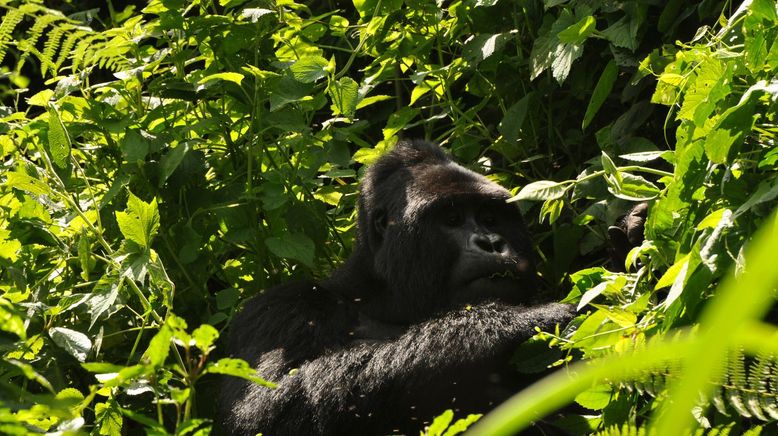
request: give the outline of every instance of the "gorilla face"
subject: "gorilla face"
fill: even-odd
[[[350,266],[348,270],[361,269],[373,276],[371,289],[379,288],[380,295],[376,304],[384,314],[373,314],[387,320],[409,322],[425,317],[441,309],[492,299],[513,303],[529,302],[535,289],[534,267],[531,260],[532,246],[518,208],[505,202],[511,196],[508,191],[485,177],[456,164],[437,146],[424,142],[413,142],[400,145],[373,166],[363,182],[359,213],[359,235],[354,257],[359,266]]]
[[[504,301],[518,303],[529,299],[527,293],[534,290],[534,268],[528,255],[524,252],[528,247],[528,241],[524,233],[520,214],[516,208],[501,199],[480,199],[476,197],[453,200],[433,211],[434,221],[457,255],[449,274],[447,287],[452,303],[474,303],[492,298],[496,298]]]

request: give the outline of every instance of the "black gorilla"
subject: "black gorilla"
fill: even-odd
[[[220,422],[229,434],[263,434],[273,435],[418,433],[424,422],[449,408],[471,413],[487,411],[515,391],[508,362],[510,355],[520,343],[535,334],[535,326],[547,330],[569,321],[574,314],[570,306],[555,303],[525,306],[537,298],[531,243],[517,207],[507,202],[509,191],[452,161],[439,147],[423,141],[402,142],[370,168],[363,182],[359,201],[358,232],[354,253],[332,277],[320,283],[294,283],[271,289],[251,300],[233,322],[229,351],[256,367],[260,375],[279,384],[272,390],[237,378],[224,379],[220,401]]]

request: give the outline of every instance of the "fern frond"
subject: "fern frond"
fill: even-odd
[[[77,28],[70,32],[64,42],[60,47],[59,54],[55,63],[54,64],[54,69],[53,74],[57,74],[57,73],[64,62],[70,54],[79,39],[84,37],[88,33],[83,30]]]
[[[6,54],[9,43],[12,39],[12,35],[13,31],[23,18],[25,13],[19,9],[10,9],[6,14],[0,26],[0,62],[1,64]]]
[[[65,33],[66,29],[63,25],[59,27],[56,27],[50,32],[42,53],[43,58],[54,66],[54,57],[61,38]],[[46,67],[42,66],[41,75],[45,76],[47,71]],[[52,73],[56,75],[56,66]]]
[[[647,434],[646,428],[643,426],[638,427],[634,424],[628,423],[621,426],[615,425],[609,427],[595,434],[598,436],[646,436]]]

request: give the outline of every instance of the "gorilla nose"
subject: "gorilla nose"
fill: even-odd
[[[492,254],[505,254],[508,247],[507,242],[501,236],[494,234],[486,234],[476,233],[470,236],[470,246],[478,249],[484,252]]]

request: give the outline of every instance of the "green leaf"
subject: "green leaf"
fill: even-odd
[[[173,337],[173,330],[166,322],[160,329],[151,339],[147,348],[142,357],[145,363],[153,367],[161,367],[164,363],[170,351],[171,341]]]
[[[27,100],[28,106],[35,106],[48,107],[49,103],[54,95],[54,91],[49,89],[44,89],[31,97]]]
[[[702,126],[706,120],[716,108],[716,104],[730,93],[730,84],[731,69],[727,68],[724,62],[717,59],[710,58],[701,63],[697,69],[695,79],[691,83],[684,96],[682,105],[676,118],[684,120],[693,120],[696,125]]]
[[[449,409],[444,411],[441,415],[435,417],[433,421],[427,430],[427,436],[442,436],[443,432],[449,425],[453,419],[453,410]]]
[[[612,89],[618,74],[618,67],[615,61],[611,60],[606,66],[601,75],[596,85],[586,110],[582,123],[582,129],[586,129],[605,101]]]
[[[180,164],[188,152],[191,148],[190,141],[184,141],[168,151],[160,160],[160,172],[161,170],[159,185],[163,186],[165,181],[169,178]]]
[[[27,174],[19,171],[6,173],[6,180],[4,185],[24,191],[34,195],[51,195],[52,193],[48,185],[39,179],[31,177]]]
[[[313,241],[305,235],[301,233],[286,233],[277,237],[270,237],[265,240],[266,245],[272,253],[279,257],[297,260],[309,267],[314,267],[314,255],[315,247]]]
[[[596,19],[592,16],[586,16],[574,24],[566,28],[557,34],[557,36],[562,43],[577,44],[583,43],[596,29]]]
[[[0,258],[5,258],[11,262],[15,262],[18,258],[18,253],[22,246],[21,242],[17,240],[10,237],[10,231],[5,229],[0,229]]]
[[[276,388],[275,384],[264,379],[258,376],[255,369],[251,368],[247,362],[241,359],[229,358],[223,358],[214,363],[208,363],[203,373],[203,375],[207,373],[229,375],[245,379],[269,388]]]
[[[552,61],[551,65],[552,75],[560,84],[565,81],[570,71],[573,62],[583,54],[583,47],[578,45],[566,44],[559,44],[556,48],[552,57]]]
[[[16,309],[13,304],[0,296],[0,330],[13,334],[22,339],[26,339],[26,330],[25,328],[23,314]]]
[[[464,418],[459,419],[448,427],[442,436],[454,436],[460,434],[464,432],[473,424],[479,420],[482,416],[482,414],[468,414],[468,416]]]
[[[750,6],[750,13],[756,16],[766,20],[770,22],[774,25],[778,20],[778,6],[774,0],[753,0]]]
[[[356,109],[358,101],[358,83],[349,77],[344,77],[335,82],[332,82],[328,88],[328,93],[332,102],[331,108],[334,116],[342,115],[349,118],[352,118]]]
[[[157,205],[156,198],[149,203],[144,202],[130,192],[126,208],[124,212],[118,211],[116,213],[117,222],[122,233],[126,239],[134,242],[146,249],[150,248],[152,239],[155,236],[160,224],[160,218]]]
[[[482,34],[476,35],[470,39],[464,44],[462,56],[471,62],[478,63],[490,57],[496,52],[500,51],[505,44],[510,39],[510,34],[496,33],[498,34]]]
[[[514,143],[519,140],[521,129],[525,121],[530,101],[532,98],[532,93],[528,93],[510,107],[506,112],[502,120],[498,126],[498,130],[509,143]]]
[[[599,384],[579,394],[575,397],[575,402],[584,407],[591,410],[601,410],[609,404],[613,395],[611,386],[606,384]]]
[[[218,331],[210,325],[206,324],[202,324],[192,332],[192,338],[195,342],[195,346],[204,353],[210,352],[216,339],[219,337]]]
[[[521,200],[538,201],[542,201],[556,199],[560,198],[565,195],[570,185],[568,184],[554,182],[552,181],[543,180],[541,181],[533,182],[523,187],[517,195],[508,200],[508,202],[512,202]]]
[[[661,191],[652,183],[640,176],[628,173],[620,173],[621,183],[616,186],[609,186],[609,191],[619,198],[631,201],[645,201],[653,199],[659,195]]]
[[[115,401],[111,400],[105,403],[97,403],[95,406],[95,419],[99,426],[98,434],[112,436],[122,436],[123,417]]]
[[[564,198],[556,198],[554,199],[550,199],[545,201],[542,206],[539,215],[539,221],[542,223],[547,215],[549,224],[553,224],[557,220],[561,214],[563,207],[565,203]]]
[[[60,327],[54,327],[48,330],[48,334],[55,343],[66,351],[80,362],[84,362],[92,346],[91,340],[84,334],[80,332],[66,328]]]
[[[615,46],[628,49],[634,52],[637,49],[639,42],[637,38],[637,34],[639,27],[639,23],[628,16],[624,16],[624,17],[600,33]]]
[[[240,85],[245,75],[239,73],[231,72],[223,72],[206,76],[199,80],[198,84],[202,85],[212,81],[218,80],[230,82]]]
[[[420,113],[419,109],[411,107],[405,107],[390,115],[386,126],[382,131],[385,140],[394,136],[404,128],[412,120]]]
[[[123,281],[119,280],[113,276],[108,276],[101,279],[96,288],[89,296],[86,302],[90,316],[89,330],[91,330],[99,318],[105,313],[113,307],[119,294]]]
[[[51,157],[53,163],[60,168],[67,168],[69,159],[71,152],[71,142],[66,129],[56,109],[51,105],[48,110],[49,115],[47,141],[47,151]]]
[[[329,62],[324,58],[320,56],[305,56],[296,61],[290,68],[291,71],[294,78],[299,81],[305,83],[312,83],[327,76]]]

